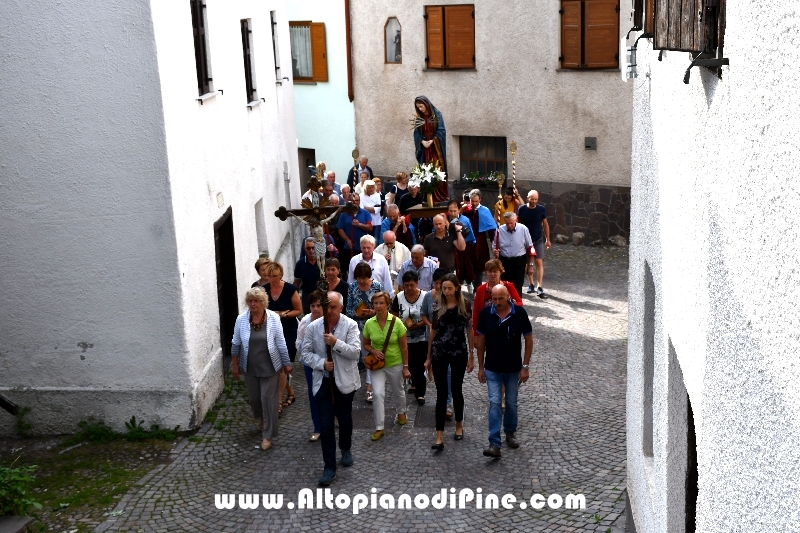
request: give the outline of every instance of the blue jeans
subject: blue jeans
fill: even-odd
[[[489,411],[489,445],[501,447],[500,426],[502,421],[504,432],[507,434],[516,432],[518,423],[517,405],[518,397],[518,384],[519,372],[507,373],[498,373],[484,369],[488,388],[490,406]],[[502,401],[501,397],[503,384],[505,384],[505,413],[503,414],[501,406]]]

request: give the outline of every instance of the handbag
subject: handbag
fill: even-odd
[[[374,354],[368,354],[364,360],[364,365],[370,370],[377,370],[383,368],[385,365],[385,359],[378,359]],[[382,351],[385,355],[391,336],[391,335],[396,318],[393,314],[388,331],[385,340]]]
[[[535,249],[535,246],[531,245],[531,246],[527,248],[527,255],[529,258],[533,258],[537,256]]]

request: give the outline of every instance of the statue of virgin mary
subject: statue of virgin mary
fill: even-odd
[[[413,136],[415,145],[416,160],[421,164],[431,163],[447,174],[446,145],[446,133],[445,126],[441,112],[435,108],[428,98],[424,96],[417,96],[414,103],[416,117],[414,124]],[[436,202],[443,201],[449,198],[447,183],[443,181],[433,195]]]

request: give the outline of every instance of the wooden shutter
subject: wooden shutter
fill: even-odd
[[[425,10],[426,16],[427,56],[427,68],[444,68],[445,64],[444,49],[444,14],[443,7],[439,6],[426,6]]]
[[[643,28],[643,18],[644,4],[644,0],[633,0],[633,28],[640,30]]]
[[[445,64],[447,68],[475,68],[475,41],[474,18],[474,5],[453,5],[444,7],[445,31]]]
[[[191,0],[190,5],[192,16],[196,70],[199,95],[201,96],[210,92],[210,83],[211,79],[208,72],[208,54],[207,54],[204,11],[205,7],[202,0]]]
[[[580,68],[582,63],[581,59],[582,41],[582,29],[581,25],[582,19],[582,2],[578,1],[568,1],[564,0],[561,4],[561,68]]]
[[[619,14],[617,10],[617,0],[585,0],[584,29],[584,67],[589,68],[618,68],[619,38]]]
[[[242,19],[240,22],[241,26],[244,66],[246,95],[247,103],[252,102],[255,98],[255,90],[253,77],[252,58],[250,43],[251,32],[248,19]]]
[[[654,26],[655,16],[654,12],[655,8],[655,0],[645,0],[644,19],[644,23],[643,28],[645,33],[652,36],[654,32]]]
[[[312,54],[312,81],[323,82],[328,82],[328,76],[326,43],[325,28],[324,23],[318,23],[312,22],[310,25],[310,35]]]

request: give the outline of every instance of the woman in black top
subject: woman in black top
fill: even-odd
[[[402,197],[408,193],[407,183],[408,181],[408,177],[407,173],[401,171],[396,173],[396,182],[386,194],[386,200],[387,204],[394,204],[399,206]]]
[[[340,262],[335,258],[330,258],[325,261],[325,270],[326,280],[328,284],[328,291],[338,292],[342,297],[342,303],[343,309],[347,309],[347,300],[349,285],[340,278],[341,270]]]
[[[443,450],[443,435],[446,413],[448,390],[447,378],[448,366],[451,371],[451,387],[456,424],[454,440],[463,440],[464,400],[462,386],[465,373],[474,370],[471,356],[473,345],[473,336],[470,320],[471,313],[468,302],[464,299],[458,278],[453,274],[447,274],[442,278],[440,291],[437,297],[438,308],[432,315],[429,348],[425,365],[428,370],[432,368],[437,391],[437,400],[435,409],[437,437],[432,449]]]
[[[282,278],[284,274],[283,268],[278,262],[271,262],[266,268],[269,283],[263,287],[267,294],[269,303],[268,309],[277,313],[280,318],[285,340],[289,354],[290,361],[294,362],[296,355],[296,343],[298,324],[297,317],[302,314],[302,303],[296,287],[289,283],[284,282]],[[281,378],[279,398],[283,398],[283,392],[287,389],[287,396],[281,405],[280,413],[283,407],[287,407],[296,401],[294,391],[284,373]]]

